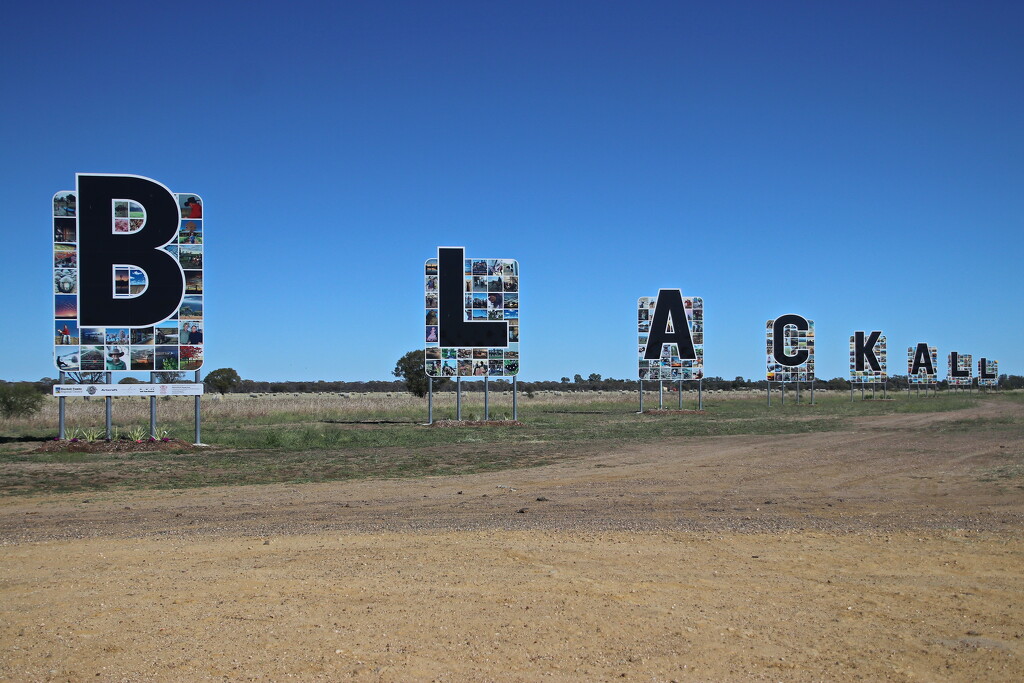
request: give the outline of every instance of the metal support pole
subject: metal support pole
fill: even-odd
[[[62,441],[65,437],[65,396],[58,396],[58,438]],[[65,374],[64,371],[59,371],[59,384],[64,385]]]
[[[195,437],[194,442],[197,445],[201,444],[201,414],[200,410],[201,402],[201,396],[197,394],[194,399],[194,421],[195,425],[194,436]],[[200,371],[196,370],[195,373],[194,380],[196,384],[200,383]]]
[[[812,380],[811,385],[811,405],[815,405],[815,382],[816,381]]]
[[[484,384],[484,421],[489,421],[489,377],[485,375]]]
[[[112,427],[112,397],[108,395],[105,399],[105,417],[106,439],[111,440],[113,436]],[[106,372],[106,384],[112,384],[112,372]]]
[[[784,406],[785,404],[785,382],[781,382],[783,383],[780,383],[781,395],[781,405]]]
[[[702,378],[698,380],[698,412],[703,410],[702,384]]]
[[[151,440],[156,438],[156,396],[154,395],[149,398],[150,408],[150,427],[149,432]],[[156,374],[151,372],[150,375],[150,384],[156,384]]]
[[[659,410],[664,409],[663,392],[663,386],[664,388],[663,382],[659,381],[658,385],[659,389]]]
[[[683,409],[682,388],[682,380],[677,380],[678,409],[681,410]]]
[[[461,380],[461,376],[457,376],[456,381],[456,420],[461,421],[462,419],[462,403]]]
[[[512,384],[513,394],[513,420],[516,421],[518,420],[517,411],[517,377],[518,376],[514,375]]]
[[[638,412],[642,414],[644,411],[644,396],[643,381],[641,378],[639,381],[639,410]]]
[[[428,425],[433,423],[433,387],[432,376],[428,376]]]
[[[854,383],[850,381],[850,401],[853,402],[854,400]]]
[[[771,381],[767,382],[767,403],[768,407],[771,407]]]

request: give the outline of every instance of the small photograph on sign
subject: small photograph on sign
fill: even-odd
[[[177,197],[182,219],[201,219],[203,216],[202,200],[194,195],[184,194],[178,194]]]
[[[159,325],[154,328],[155,340],[156,344],[164,345],[167,344],[179,344],[179,331],[176,325],[166,324],[164,325]]]
[[[195,320],[202,319],[203,315],[203,305],[202,296],[185,296],[179,311],[179,319],[188,320]]]
[[[59,192],[54,196],[53,203],[53,217],[72,217],[76,216],[77,197],[75,192]]]
[[[183,323],[179,337],[179,343],[183,344],[198,345],[203,343],[203,338],[204,334],[201,322],[193,322],[189,323]]]
[[[177,249],[177,257],[182,268],[192,270],[201,270],[203,267],[203,247],[200,245],[189,245],[173,246],[167,248]]]
[[[78,315],[77,302],[77,296],[71,295],[57,294],[55,297],[55,317],[62,319],[77,319]]]
[[[77,223],[75,219],[71,218],[59,218],[54,220],[54,243],[73,243],[77,241]]]
[[[73,244],[54,244],[54,266],[57,268],[77,268],[77,247]]]
[[[126,352],[125,348],[120,346],[107,347],[106,370],[112,370],[110,371],[124,370],[128,369],[125,358]],[[151,349],[148,353],[152,353]]]
[[[154,370],[154,347],[133,347],[131,350],[130,361],[132,370],[146,370],[150,371]]]
[[[76,345],[80,344],[80,338],[78,325],[77,321],[71,320],[56,320],[55,345]]]
[[[120,345],[125,345],[129,344],[129,328],[106,328],[105,339],[105,343],[107,346]]]
[[[177,346],[157,346],[155,355],[154,366],[155,370],[178,370],[179,354]]]
[[[64,371],[79,371],[80,367],[80,349],[77,347],[58,347],[55,353],[55,359],[58,369]]]
[[[185,270],[185,291],[189,294],[203,294],[203,276],[202,271]]]
[[[130,296],[130,284],[129,268],[124,267],[115,268],[114,279],[114,297],[126,297]]]
[[[144,292],[147,286],[147,279],[144,271],[136,268],[129,268],[129,293],[134,297]]]
[[[78,289],[77,276],[77,270],[73,269],[56,269],[54,272],[54,292],[57,294],[77,294]]]
[[[180,366],[179,370],[197,370],[203,365],[203,346],[179,345]]]
[[[81,329],[81,334],[82,344],[87,345],[101,346],[105,344],[105,335],[104,328],[86,327]]]
[[[130,334],[130,342],[132,346],[141,345],[153,345],[155,340],[154,331],[154,327],[148,327],[146,328],[139,328],[131,329]]]
[[[181,224],[181,228],[179,232],[178,243],[191,245],[198,244],[202,244],[202,220],[183,220]]]
[[[81,371],[100,371],[104,370],[104,347],[99,345],[93,345],[91,346],[83,346],[81,353]]]

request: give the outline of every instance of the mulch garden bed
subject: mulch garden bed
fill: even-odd
[[[55,439],[46,442],[32,452],[39,453],[64,452],[99,453],[121,453],[167,451],[186,449],[195,450],[202,447],[180,439],[156,440],[151,441],[147,439],[140,441],[128,439],[116,439],[108,441],[104,439],[89,441],[80,439],[76,440],[71,439],[59,440]]]
[[[517,420],[489,420],[485,421],[481,420],[438,420],[429,425],[432,427],[465,427],[488,426],[514,426],[521,427],[525,424]]]

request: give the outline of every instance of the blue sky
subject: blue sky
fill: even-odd
[[[516,258],[521,263],[521,379],[552,379],[573,374],[635,377],[635,300],[671,286],[706,299],[706,362],[708,375],[764,377],[764,320],[792,311],[816,320],[818,377],[847,376],[849,334],[878,328],[888,336],[890,372],[905,373],[903,348],[922,340],[939,347],[941,368],[950,349],[1000,360],[1000,372],[1022,374],[1024,171],[1024,4],[1017,2],[714,2],[440,2],[222,3],[22,3],[8,9],[0,36],[4,171],[0,191],[7,244],[0,257],[7,353],[0,355],[0,379],[53,377],[50,196],[74,186],[75,172],[136,173],[205,199],[206,371],[227,366],[252,379],[384,379],[401,353],[423,345],[422,264],[441,246],[465,246],[469,257]]]

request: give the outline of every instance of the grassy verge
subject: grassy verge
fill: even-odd
[[[830,431],[843,428],[853,418],[886,414],[956,410],[976,405],[979,400],[1020,400],[1016,397],[947,394],[926,398],[896,395],[892,401],[849,401],[849,396],[817,394],[816,405],[792,401],[768,408],[762,394],[741,398],[725,395],[706,396],[704,414],[638,414],[635,395],[520,398],[520,427],[432,428],[424,426],[426,402],[400,396],[354,401],[339,396],[303,397],[242,397],[204,402],[203,440],[214,448],[197,452],[128,454],[32,453],[33,440],[51,437],[47,432],[38,435],[39,419],[7,423],[0,447],[0,495],[127,488],[165,488],[453,474],[532,466],[573,458],[628,443],[646,443],[674,437],[700,438],[743,434],[766,435]],[[187,401],[160,405],[161,425],[174,435],[190,439],[192,428]],[[118,403],[115,412],[125,428],[145,414],[146,401]],[[492,396],[491,418],[510,417],[510,396]],[[434,419],[454,418],[453,399],[443,396],[437,402]],[[482,398],[467,396],[463,418],[482,418]],[[987,428],[1021,428],[1015,420],[995,417]],[[979,428],[979,421],[954,421],[943,427],[958,430]],[[90,419],[97,406],[76,406],[78,420]],[[693,407],[694,394],[684,396],[684,407]],[[656,407],[658,398],[648,396],[646,407]],[[675,397],[666,398],[666,408],[676,407]]]

